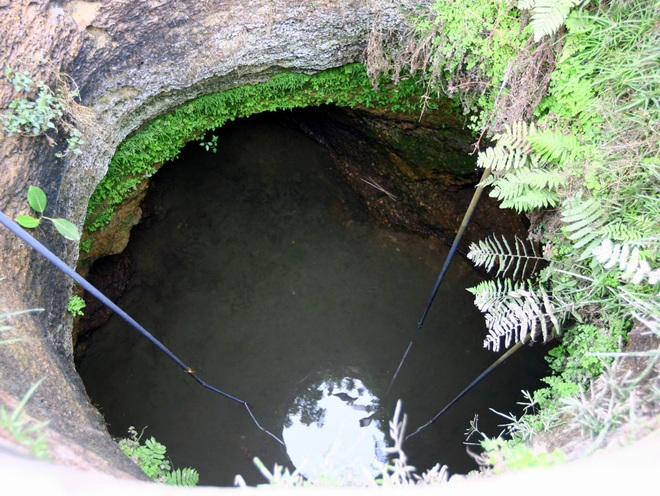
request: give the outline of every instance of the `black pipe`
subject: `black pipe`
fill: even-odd
[[[491,168],[486,168],[483,173],[479,183],[474,193],[465,215],[453,242],[447,257],[442,268],[423,313],[417,325],[418,329],[422,327],[431,305],[435,297],[446,272],[462,238],[465,230],[477,205],[483,190],[482,184],[491,173]]]
[[[441,415],[442,415],[452,406],[480,382],[496,368],[504,362],[509,357],[523,345],[522,341],[519,341],[504,354],[500,357],[490,366],[483,372],[452,400],[435,416],[428,422],[417,429],[417,430],[405,437],[406,440],[415,435],[425,428],[436,422]]]
[[[79,284],[113,311],[146,338],[202,386],[233,401],[244,405],[259,428],[270,435],[283,445],[282,441],[273,434],[261,427],[252,414],[247,402],[210,385],[196,375],[195,371],[187,365],[136,321],[94,286],[72,269],[63,261],[6,215],[0,211],[0,221],[4,226],[39,253],[61,271]]]

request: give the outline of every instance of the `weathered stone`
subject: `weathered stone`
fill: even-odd
[[[365,109],[355,110],[332,108],[323,108],[301,113],[297,121],[301,128],[328,149],[352,188],[358,192],[374,217],[383,224],[437,237],[451,244],[473,196],[481,171],[476,168],[475,159],[470,155],[476,140],[459,126],[455,118],[428,114],[420,121],[419,117],[402,114],[385,114]],[[497,229],[499,234],[524,238],[526,230],[522,217],[511,210],[502,210],[493,199],[483,194],[459,247],[466,252],[470,243],[482,239]]]
[[[125,137],[156,117],[197,96],[260,81],[285,70],[311,73],[355,61],[364,49],[366,37],[376,13],[382,27],[397,29],[408,8],[419,5],[418,1],[370,0],[317,1],[237,0],[158,1],[108,0],[101,2],[30,0],[0,0],[0,57],[15,70],[27,70],[36,78],[54,86],[59,74],[68,74],[79,88],[83,103],[92,113],[81,115],[86,121],[82,154],[58,158],[45,137],[3,137],[0,147],[3,169],[0,178],[0,209],[11,217],[30,212],[24,197],[30,184],[41,187],[50,199],[46,215],[64,217],[82,227],[89,198],[104,173],[115,150]],[[125,461],[103,429],[101,420],[89,403],[72,363],[71,318],[65,311],[72,282],[4,229],[0,230],[0,249],[4,255],[0,286],[1,309],[45,308],[45,312],[23,316],[14,325],[25,342],[0,347],[3,387],[11,397],[20,398],[32,383],[47,376],[27,408],[35,418],[50,420],[50,428],[82,446],[96,445],[100,456],[108,459],[111,466],[120,467]],[[61,239],[48,224],[33,233],[70,266],[75,266],[78,255],[78,244]],[[0,84],[0,104],[4,109],[17,95],[5,79]]]

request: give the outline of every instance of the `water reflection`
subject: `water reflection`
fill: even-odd
[[[294,401],[287,415],[283,432],[283,436],[289,457],[298,470],[309,480],[314,481],[320,478],[331,479],[334,483],[354,484],[365,479],[365,476],[376,476],[387,458],[384,450],[386,443],[380,420],[374,418],[379,401],[377,397],[357,378],[346,377],[339,379],[325,379],[306,388]]]

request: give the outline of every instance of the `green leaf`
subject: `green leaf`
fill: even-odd
[[[40,219],[38,219],[28,215],[20,215],[15,218],[16,222],[23,227],[28,228],[33,228],[37,227],[40,223]]]
[[[43,213],[46,207],[47,203],[47,199],[46,195],[43,190],[35,186],[30,186],[28,192],[27,198],[30,205],[36,212]]]
[[[68,220],[59,218],[50,219],[53,223],[61,235],[67,239],[74,241],[80,241],[80,235],[78,231],[76,226]]]

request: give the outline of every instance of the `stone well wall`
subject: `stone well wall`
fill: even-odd
[[[261,81],[281,71],[315,72],[358,60],[362,52],[373,20],[397,30],[408,9],[421,2],[409,0],[318,0],[310,3],[297,0],[108,0],[97,2],[30,0],[0,0],[0,56],[13,70],[27,70],[37,79],[55,85],[58,74],[68,74],[78,86],[84,104],[93,113],[87,116],[82,154],[58,158],[44,137],[1,137],[0,209],[11,217],[29,212],[25,197],[29,185],[41,186],[49,198],[48,216],[64,217],[82,226],[89,197],[105,172],[115,150],[125,137],[156,117],[197,96]],[[72,361],[71,318],[65,310],[71,283],[2,227],[0,231],[0,250],[3,262],[0,272],[0,311],[41,308],[45,311],[8,319],[20,341],[0,347],[0,365],[4,405],[23,396],[32,384],[44,378],[27,409],[36,420],[48,420],[54,452],[59,462],[138,476],[141,472],[126,463],[103,428],[103,420],[89,403]],[[76,265],[79,246],[54,234],[48,225],[34,234],[72,267]],[[5,79],[0,84],[0,107],[6,108],[17,95]],[[68,444],[70,450],[56,450]]]

